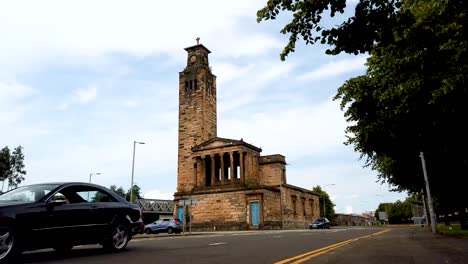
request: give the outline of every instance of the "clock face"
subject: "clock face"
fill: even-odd
[[[194,55],[193,54],[190,58],[190,62],[194,63],[196,60],[198,58]]]

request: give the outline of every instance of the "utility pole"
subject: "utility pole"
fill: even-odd
[[[431,225],[432,233],[437,233],[436,222],[436,218],[433,207],[432,198],[430,191],[429,183],[427,175],[426,165],[423,152],[420,152],[420,156],[422,164],[423,171],[427,196],[428,201],[429,213],[431,220]]]

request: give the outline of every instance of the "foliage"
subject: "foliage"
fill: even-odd
[[[245,186],[249,189],[253,189],[258,187],[259,185],[257,180],[256,179],[248,178],[246,179],[245,180]]]
[[[135,203],[139,197],[140,198],[141,198],[141,194],[140,193],[141,189],[138,185],[134,184],[133,187],[132,199],[132,203]],[[126,194],[125,198],[128,202],[130,198],[130,189],[129,189]]]
[[[126,193],[122,187],[121,186],[117,188],[117,186],[116,185],[112,185],[111,184],[110,189],[120,196],[125,199],[126,197]]]
[[[8,177],[11,173],[10,172],[11,167],[10,165],[10,161],[11,157],[9,148],[7,147],[5,147],[0,150],[0,181],[4,182],[4,181],[8,179]]]
[[[370,55],[367,63],[368,69],[365,75],[349,79],[338,90],[335,100],[341,100],[341,106],[350,125],[347,129],[348,139],[346,144],[352,145],[366,160],[366,165],[378,171],[379,180],[395,186],[395,190],[418,193],[425,187],[419,154],[424,152],[432,195],[439,202],[439,208],[463,210],[468,205],[464,195],[465,184],[459,184],[463,177],[468,174],[468,142],[465,137],[468,133],[468,127],[461,124],[466,123],[468,112],[468,92],[466,79],[468,75],[468,39],[466,28],[468,21],[468,1],[458,0],[360,0],[355,9],[354,15],[338,26],[326,28],[321,24],[322,16],[329,8],[331,17],[344,11],[346,0],[307,1],[303,0],[269,0],[266,7],[257,13],[258,21],[273,19],[282,11],[293,11],[293,19],[281,32],[291,34],[289,42],[281,54],[282,61],[294,48],[298,36],[302,36],[307,44],[324,43],[331,45],[328,54],[338,54],[342,52],[353,54],[366,53]]]
[[[8,182],[8,189],[16,188],[25,178],[24,177],[26,174],[24,162],[24,155],[22,152],[23,147],[19,146],[14,149],[11,154],[8,147],[4,147],[0,152],[0,182],[1,180],[4,184],[4,180]],[[3,184],[2,186],[2,192],[3,190]]]
[[[468,237],[468,230],[463,230],[460,225],[437,225],[437,230],[439,234],[452,236],[459,237]]]
[[[407,198],[402,202],[398,200],[394,203],[381,203],[378,207],[375,212],[375,217],[378,218],[378,212],[380,211],[387,212],[390,224],[396,224],[413,223],[412,216],[413,218],[413,207],[412,203],[414,202],[421,201],[421,197],[418,195],[414,195]]]
[[[117,187],[116,185],[112,185],[108,188],[113,191],[120,196],[128,201],[129,201],[130,195],[130,188],[126,193],[124,190],[120,185],[117,189]],[[134,184],[133,189],[132,202],[135,203],[139,197],[140,199],[141,197],[141,189],[138,185]]]
[[[325,207],[326,217],[330,220],[334,218],[335,214],[335,210],[334,209],[335,205],[330,199],[328,193],[327,193],[323,190],[322,189],[320,185],[318,185],[314,187],[313,186],[312,191],[315,193],[320,196],[320,215],[323,216],[324,214],[323,202],[325,201]]]

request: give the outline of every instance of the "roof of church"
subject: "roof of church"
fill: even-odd
[[[195,151],[200,151],[209,149],[213,149],[225,147],[230,146],[242,145],[254,150],[255,150],[261,153],[262,149],[248,143],[244,142],[242,138],[239,140],[230,139],[217,137],[214,137],[200,144],[193,147],[192,146],[192,151],[197,152]],[[224,144],[221,145],[211,146],[209,146],[216,142],[220,142]]]
[[[185,48],[184,49],[184,50],[189,51],[191,50],[199,47],[205,49],[208,53],[208,54],[212,52],[202,44],[199,44]]]

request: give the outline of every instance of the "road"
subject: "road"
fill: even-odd
[[[44,251],[28,252],[22,255],[24,263],[111,263],[116,264],[123,263],[127,264],[160,263],[267,263],[383,263],[468,263],[468,239],[459,239],[432,235],[427,229],[412,227],[408,228],[348,228],[325,230],[262,231],[254,232],[229,232],[201,235],[185,236],[175,235],[171,236],[137,239],[131,241],[126,252],[114,254],[106,253],[98,246],[77,247],[70,253],[64,256],[57,255],[54,251]]]

